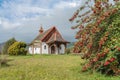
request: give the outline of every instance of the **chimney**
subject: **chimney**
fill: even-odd
[[[44,31],[41,25],[39,32],[41,35]]]

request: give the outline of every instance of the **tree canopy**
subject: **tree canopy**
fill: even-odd
[[[15,43],[11,45],[8,49],[8,54],[11,55],[26,55],[27,54],[26,45],[27,47],[26,43],[22,42],[15,42]]]
[[[16,42],[16,39],[14,38],[12,38],[7,41],[5,43],[3,47],[3,52],[2,50],[3,54],[8,54],[8,52],[7,51],[10,46],[15,42]]]

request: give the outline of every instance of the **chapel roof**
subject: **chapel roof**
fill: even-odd
[[[31,44],[35,42],[40,42],[40,41],[44,42],[49,43],[57,42],[68,43],[68,41],[64,40],[60,33],[59,32],[56,28],[55,26],[47,30],[42,33],[38,33],[40,34],[33,40]]]
[[[55,31],[52,35],[47,42],[47,43],[58,42],[66,42],[68,41],[64,40],[60,33],[57,31]]]

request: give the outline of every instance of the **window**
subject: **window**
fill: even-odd
[[[44,49],[46,49],[46,45],[45,44]]]
[[[59,48],[61,51],[61,46]]]

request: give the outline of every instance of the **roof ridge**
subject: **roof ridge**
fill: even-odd
[[[41,40],[42,40],[55,28],[53,27],[47,30],[51,30],[50,31],[46,33],[46,36],[45,34]]]

